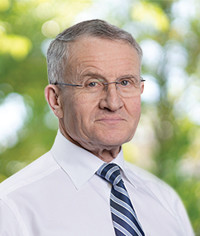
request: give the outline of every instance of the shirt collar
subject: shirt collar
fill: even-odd
[[[51,152],[52,153],[55,160],[62,169],[67,173],[77,189],[78,189],[84,185],[89,179],[93,177],[95,173],[100,167],[104,162],[96,156],[88,151],[74,144],[64,137],[58,129],[58,132],[54,143],[52,147]],[[128,181],[132,184],[132,182],[129,177],[126,173],[125,169],[125,165],[123,155],[123,151],[121,150],[115,159],[113,159],[112,163],[115,163],[119,165],[122,170],[123,174]]]

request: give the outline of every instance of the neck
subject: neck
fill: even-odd
[[[92,151],[91,152],[99,158],[105,162],[109,163],[110,162],[117,156],[121,149],[121,147],[116,147],[118,148],[109,149],[111,150],[107,149],[99,149]]]
[[[69,135],[60,125],[60,130],[63,136],[71,142],[80,147],[85,149],[86,150],[90,152],[105,162],[109,163],[110,162],[117,156],[121,149],[121,146],[107,146],[95,147],[95,145],[93,143],[79,142],[75,140],[71,137]]]

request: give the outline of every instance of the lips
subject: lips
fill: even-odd
[[[117,124],[125,120],[120,117],[103,117],[98,119],[95,121],[109,124]]]

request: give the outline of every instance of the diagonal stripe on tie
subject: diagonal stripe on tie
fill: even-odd
[[[111,202],[111,207],[115,208],[118,212],[122,213],[120,214],[127,218],[131,220],[139,230],[141,233],[142,235],[142,230],[140,224],[139,224],[137,219],[133,216],[133,209],[131,212],[125,209],[123,206],[116,204],[112,201]]]
[[[132,209],[127,209],[127,206],[124,207],[124,203],[123,205],[118,204],[111,199],[110,201],[110,205],[116,209],[120,212],[124,213],[125,211],[125,215],[131,220],[135,223],[138,228],[142,228],[141,227],[139,224],[138,220],[135,219],[137,219],[136,215]]]
[[[123,207],[127,209],[127,210],[131,212],[132,211],[133,216],[136,217],[136,215],[132,208],[131,207],[131,206],[126,203],[125,203],[121,200],[117,198],[111,193],[110,201],[112,202],[113,200],[113,204],[118,204],[119,206],[122,205],[123,205]],[[117,208],[118,206],[116,205],[115,207]]]
[[[142,236],[142,235],[138,229],[136,232],[135,228],[136,230],[136,226],[134,226],[134,228],[126,222],[121,218],[117,216],[114,214],[112,214],[112,218],[114,222],[118,223],[120,225],[132,235]],[[137,233],[138,232],[140,233]]]
[[[116,235],[121,236],[132,236],[132,234],[122,227],[122,226],[115,222],[113,222],[114,227],[115,229]]]
[[[113,224],[115,230],[115,234],[118,236],[143,236],[145,235],[139,222],[134,209],[131,202],[127,191],[124,185],[123,181],[121,177],[120,170],[119,166],[113,163],[104,163],[99,169],[99,170],[95,173],[107,181],[112,184],[111,195],[110,199],[111,213]]]
[[[138,235],[142,235],[134,223],[130,218],[125,215],[124,215],[119,211],[118,211],[112,207],[111,208],[111,213],[115,215],[115,216],[112,217],[118,217],[119,220],[124,221],[124,222],[130,230],[129,231],[133,229],[135,233],[136,232]],[[117,220],[116,221],[117,223]]]

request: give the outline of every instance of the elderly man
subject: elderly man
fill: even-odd
[[[188,217],[180,199],[170,187],[150,174],[124,161],[121,145],[131,140],[136,130],[140,116],[141,97],[144,87],[144,82],[140,76],[140,71],[142,52],[140,47],[130,34],[101,20],[92,20],[79,23],[67,29],[56,37],[49,47],[47,56],[49,83],[45,90],[45,95],[50,107],[59,120],[59,130],[52,149],[47,153],[0,185],[0,236],[111,236],[147,235],[152,236],[194,236]]]

